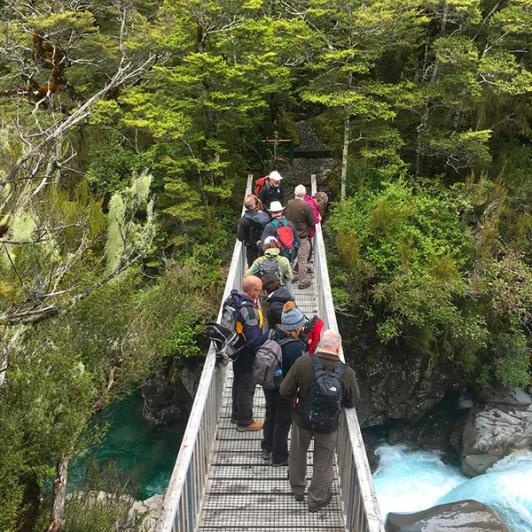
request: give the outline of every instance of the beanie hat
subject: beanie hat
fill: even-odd
[[[296,330],[300,328],[305,324],[306,320],[305,315],[295,305],[294,301],[290,301],[285,303],[281,317],[281,324],[282,328],[288,331]]]

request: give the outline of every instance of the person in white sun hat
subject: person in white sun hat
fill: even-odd
[[[259,198],[262,202],[264,207],[268,210],[272,202],[278,202],[282,205],[284,201],[283,189],[281,183],[283,176],[278,171],[274,170],[269,175],[259,193]]]
[[[284,206],[278,201],[273,201],[268,210],[272,219],[265,227],[262,236],[262,241],[263,245],[268,237],[274,236],[279,243],[282,256],[286,257],[290,262],[291,266],[293,266],[297,257],[297,252],[300,245],[300,239],[294,225],[283,216]]]

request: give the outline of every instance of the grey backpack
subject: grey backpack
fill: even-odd
[[[263,278],[267,274],[271,274],[275,276],[279,281],[281,276],[280,271],[279,261],[274,258],[268,258],[261,262],[257,274],[258,277]]]
[[[289,338],[284,338],[278,341],[271,339],[275,330],[271,330],[269,339],[264,342],[257,350],[253,367],[254,378],[256,383],[267,389],[273,389],[278,387],[282,378],[282,346],[288,343],[296,340]]]

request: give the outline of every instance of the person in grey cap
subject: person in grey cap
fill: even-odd
[[[263,389],[266,401],[266,411],[263,429],[263,439],[261,443],[263,460],[270,460],[273,466],[286,466],[288,462],[288,446],[287,441],[291,423],[291,406],[289,402],[281,397],[278,389]],[[281,345],[283,379],[295,361],[305,352],[306,347],[302,333],[306,320],[305,316],[301,310],[297,308],[295,302],[289,301],[284,305],[281,317],[281,323],[274,332],[273,339]]]
[[[319,432],[309,427],[298,408],[293,408],[292,413],[294,423],[292,428],[289,465],[289,480],[294,497],[298,501],[303,501],[307,480],[306,472],[307,460],[307,453],[311,440],[314,440],[313,463],[313,475],[308,491],[308,508],[310,512],[316,512],[330,503],[332,496],[330,490],[333,478],[333,463],[337,440],[337,419],[333,422],[332,432]],[[341,336],[336,331],[329,329],[322,333],[316,354],[311,357],[305,356],[297,359],[281,383],[279,393],[287,402],[297,398],[299,406],[306,401],[314,380],[314,364],[312,359],[317,358],[324,370],[331,371],[343,364],[345,368],[341,378],[342,398],[342,407],[352,408],[360,396],[355,374],[352,368],[345,366],[341,359]]]

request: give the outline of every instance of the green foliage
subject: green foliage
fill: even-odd
[[[456,360],[474,381],[485,384],[522,385],[526,382],[527,354],[523,334],[514,334],[529,321],[532,298],[530,270],[518,255],[506,254],[493,259],[490,255],[475,263],[475,244],[466,225],[461,221],[460,198],[451,196],[444,188],[420,188],[416,191],[401,181],[385,184],[380,190],[364,192],[335,207],[329,225],[343,269],[350,274],[339,285],[351,295],[350,308],[374,325],[377,337],[385,344],[402,340],[415,352],[429,358],[436,364],[445,364],[450,360]]]
[[[86,532],[89,530],[96,532],[105,532],[113,529],[116,527],[121,528],[125,527],[128,522],[128,513],[131,506],[131,501],[126,497],[122,497],[110,494],[107,494],[105,498],[98,499],[96,491],[77,494],[69,499],[66,505],[65,514],[65,524],[64,528],[65,532]],[[130,522],[128,529],[132,526]]]
[[[527,365],[525,338],[532,306],[529,248],[531,230],[530,199],[530,83],[530,1],[428,0],[311,0],[289,4],[256,0],[137,0],[129,3],[122,42],[118,7],[103,0],[59,0],[52,2],[24,2],[9,10],[1,7],[0,76],[0,173],[9,179],[0,188],[0,304],[1,350],[11,339],[5,383],[0,391],[0,529],[13,530],[25,513],[24,494],[30,511],[40,504],[47,515],[51,500],[39,497],[49,488],[57,459],[88,447],[86,428],[93,412],[139,385],[155,366],[166,367],[170,357],[200,357],[204,353],[203,322],[214,318],[233,243],[245,174],[271,164],[255,146],[275,131],[284,138],[297,138],[293,122],[312,117],[315,128],[339,159],[346,146],[347,202],[336,206],[328,228],[336,246],[329,258],[336,304],[371,341],[390,351],[399,347],[428,360],[428,367],[453,367],[456,380],[468,379],[486,386],[526,384]],[[85,519],[95,527],[109,528],[114,509],[72,507],[68,526],[83,530]],[[97,97],[122,64],[141,65],[153,53],[155,63],[130,82]],[[83,107],[89,115],[31,152],[53,125],[65,124]],[[333,200],[339,187],[339,164],[328,175],[326,186]]]
[[[172,328],[173,332],[169,341],[169,352],[175,356],[186,358],[193,356],[198,356],[201,352],[200,348],[197,344],[196,337],[200,330],[198,326],[198,321],[197,316],[192,315],[188,310],[175,316]]]
[[[528,371],[530,360],[526,337],[523,334],[519,333],[514,335],[508,334],[501,334],[496,340],[493,350],[497,357],[494,363],[494,378],[495,383],[499,382],[508,387],[516,385],[526,387],[530,380],[530,376]]]

